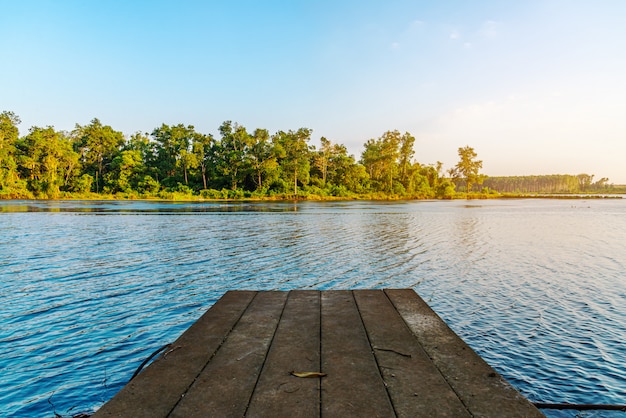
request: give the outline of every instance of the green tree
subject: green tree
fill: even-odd
[[[415,154],[414,149],[415,138],[407,132],[400,137],[399,161],[398,161],[400,178],[399,179],[407,189],[409,180],[410,172],[412,168],[412,160]]]
[[[96,117],[88,125],[84,126],[77,124],[72,134],[75,150],[79,153],[84,171],[89,174],[95,176],[95,182],[96,192],[99,192],[102,188],[104,176],[110,169],[110,164],[120,151],[125,142],[124,136],[121,132],[113,130],[111,126],[102,124]]]
[[[374,189],[379,189],[378,185],[382,177],[383,177],[381,149],[381,140],[369,139],[364,145],[365,148],[361,156],[361,164],[365,167],[369,177],[373,182]]]
[[[19,132],[17,126],[21,122],[18,116],[11,112],[5,111],[0,114],[0,194],[8,196],[20,196],[24,189],[24,185],[20,180],[17,168],[16,151],[16,147],[19,137]]]
[[[363,193],[367,191],[369,177],[364,166],[355,162],[354,156],[347,154],[347,149],[342,145],[337,145],[334,154],[329,162],[329,168],[328,179],[330,184],[335,187],[345,187],[346,190],[353,193]]]
[[[195,156],[197,165],[200,169],[202,180],[203,189],[208,189],[208,178],[207,178],[209,171],[214,165],[214,159],[213,154],[215,142],[213,136],[209,134],[207,135],[196,133],[193,138],[192,151]]]
[[[253,172],[253,179],[257,191],[264,190],[274,181],[279,177],[279,167],[278,160],[280,154],[271,141],[269,133],[266,129],[256,129],[251,137],[252,141],[248,152],[250,164]]]
[[[286,182],[293,184],[293,194],[297,197],[298,189],[298,182],[304,185],[308,184],[310,177],[310,169],[309,148],[308,144],[312,131],[307,128],[301,128],[296,131],[292,131],[286,132],[280,131],[275,134],[272,139],[273,143],[277,145],[281,154],[279,161],[282,173]]]
[[[49,198],[58,198],[61,190],[68,190],[71,179],[79,165],[79,156],[73,149],[69,138],[62,133],[56,131],[51,127],[44,128],[34,127],[30,129],[29,134],[20,140],[18,147],[21,151],[20,160],[20,168],[24,176],[28,181],[29,189],[38,195]]]
[[[148,133],[137,132],[131,135],[121,151],[135,151],[139,152],[141,162],[141,166],[133,168],[134,173],[142,173],[141,178],[135,187],[138,192],[151,195],[156,193],[160,190],[160,185],[156,179],[159,178],[158,163],[158,150],[159,146],[157,142],[152,140]],[[141,188],[139,184],[150,184],[148,188]]]
[[[179,164],[183,171],[183,176],[185,185],[189,185],[189,171],[198,167],[198,162],[197,155],[191,150],[187,149],[181,149]]]
[[[249,173],[251,167],[248,152],[253,140],[244,127],[230,121],[225,121],[219,128],[221,138],[217,148],[219,157],[218,158],[219,165],[218,168],[221,174],[228,179],[232,190],[236,190]]]
[[[399,166],[398,162],[401,155],[400,146],[404,137],[396,130],[385,132],[379,139],[371,139],[366,142],[364,151],[361,158],[361,163],[365,166],[374,186],[375,190],[390,193],[394,193],[394,180],[398,176]],[[405,154],[402,156],[408,161],[412,156],[412,145],[408,146],[410,136],[407,132],[405,140]]]
[[[433,191],[436,190],[441,180],[441,173],[442,163],[438,161],[436,165],[431,165],[421,166],[420,170],[420,174],[424,176],[427,180],[429,186]]]
[[[484,177],[480,175],[480,170],[482,167],[482,160],[477,160],[477,154],[472,147],[467,146],[458,149],[458,153],[460,160],[454,168],[455,177],[465,180],[466,190],[466,194],[470,193],[473,184],[481,184],[484,178]]]
[[[121,150],[139,151],[143,164],[147,166],[153,165],[156,160],[157,153],[156,146],[156,142],[150,139],[150,135],[139,132],[137,132],[130,136],[130,137]]]
[[[453,199],[455,192],[455,186],[453,182],[447,178],[443,178],[438,184],[436,188],[435,193],[438,198],[445,199]]]
[[[595,175],[581,174],[579,174],[575,177],[577,177],[580,191],[584,192],[589,191],[590,187],[593,183],[593,179]]]
[[[430,166],[423,166],[416,162],[409,164],[405,167],[406,174],[402,175],[405,179],[400,183],[404,186],[405,192],[408,196],[413,197],[427,198],[433,196],[433,189],[431,185],[430,179],[433,175],[434,168]]]
[[[188,174],[189,170],[197,167],[197,160],[192,150],[192,143],[197,134],[193,125],[184,126],[182,123],[172,127],[162,123],[162,126],[153,130],[151,134],[157,145],[156,150],[155,166],[157,173],[157,180],[170,187],[174,187],[179,183],[188,184]]]
[[[358,179],[355,184],[351,175],[360,173],[361,169],[352,170],[356,163],[353,156],[349,156],[345,145],[334,143],[322,136],[320,139],[321,146],[319,151],[313,150],[311,162],[311,175],[313,179],[316,179],[320,186],[332,191],[339,186],[343,186],[354,192],[353,188],[348,187],[346,183],[352,183],[356,188],[362,189],[362,175],[358,174]],[[357,187],[357,183],[361,184]]]
[[[318,170],[321,176],[322,185],[326,185],[328,174],[328,167],[331,159],[336,151],[333,143],[329,140],[324,137],[320,137],[320,150],[314,153],[313,158],[314,167]]]
[[[121,192],[130,193],[137,188],[139,182],[143,180],[145,169],[140,150],[123,150],[120,154],[115,157],[111,163],[111,170],[105,176],[106,183],[105,190],[112,193]]]
[[[312,148],[311,157],[311,183],[318,185],[323,188],[332,195],[347,196],[352,193],[361,193],[365,191],[369,178],[366,172],[365,167],[355,162],[354,156],[348,154],[347,148],[341,144],[334,143],[324,137],[320,137],[320,148],[319,152]]]
[[[70,180],[71,184],[69,188],[71,192],[83,194],[89,193],[92,189],[94,179],[91,175],[87,174],[83,174],[79,176],[72,176]]]

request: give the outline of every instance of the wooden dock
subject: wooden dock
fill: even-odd
[[[412,289],[393,290],[317,291],[229,291],[159,357],[98,411],[92,417],[322,417],[543,417],[542,413],[520,394],[451,330]],[[312,377],[296,377],[301,372],[323,373]]]

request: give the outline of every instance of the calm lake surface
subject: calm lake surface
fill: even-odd
[[[142,361],[158,348],[175,339],[229,289],[281,290],[300,289],[414,288],[450,326],[532,402],[626,404],[626,199],[551,200],[547,199],[475,201],[240,203],[82,202],[0,201],[0,416],[37,417],[69,416],[94,411],[124,386]],[[621,412],[545,412],[550,416],[624,417]]]

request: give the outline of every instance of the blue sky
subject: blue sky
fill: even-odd
[[[483,162],[486,175],[571,174],[586,173],[609,178],[612,183],[626,184],[626,0],[374,1],[232,1],[0,0],[0,110],[14,111],[22,120],[22,135],[32,126],[50,126],[67,131],[96,117],[128,135],[138,131],[149,132],[162,124],[193,124],[199,132],[216,134],[222,121],[233,120],[249,129],[266,128],[271,132],[306,127],[313,129],[313,145],[323,136],[347,147],[358,159],[367,139],[380,137],[386,130],[408,131],[416,137],[415,160],[425,164],[442,161],[446,169],[457,163],[457,148],[470,144]]]

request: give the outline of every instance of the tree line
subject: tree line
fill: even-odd
[[[609,179],[605,177],[593,182],[595,175],[583,174],[574,175],[562,174],[556,174],[554,175],[514,176],[498,177],[489,177],[484,180],[483,185],[488,188],[502,193],[532,193],[543,194],[576,193],[586,193],[611,192],[618,191],[615,186],[609,183]]]
[[[323,137],[319,139],[319,148],[311,145],[312,130],[307,128],[270,133],[265,129],[248,130],[242,125],[227,120],[220,125],[218,137],[199,132],[191,125],[162,125],[147,133],[138,132],[128,137],[96,118],[86,125],[77,124],[71,132],[57,130],[52,127],[31,127],[26,135],[19,136],[20,118],[11,111],[0,112],[0,198],[8,199],[35,198],[96,198],[101,197],[182,199],[198,197],[207,199],[276,198],[402,198],[410,199],[467,197],[471,194],[501,192],[561,192],[590,191],[607,183],[605,178],[593,183],[593,176],[558,176],[557,182],[550,183],[545,176],[532,176],[532,182],[527,178],[487,177],[480,173],[482,164],[472,147],[458,148],[459,162],[444,173],[441,161],[434,164],[421,164],[415,160],[414,138],[409,132],[389,131],[365,142],[360,160],[349,154],[346,147]]]
[[[424,165],[414,161],[414,137],[407,132],[387,131],[379,138],[367,140],[360,160],[349,154],[345,146],[322,137],[318,148],[309,144],[313,132],[307,128],[277,132],[272,135],[264,128],[250,132],[242,125],[226,120],[219,128],[219,137],[199,132],[191,125],[161,125],[149,133],[136,133],[128,137],[95,118],[87,125],[76,124],[75,129],[70,132],[56,130],[52,127],[31,127],[26,135],[19,137],[19,117],[12,112],[0,113],[0,198],[37,198],[86,197],[91,194],[144,198],[166,198],[192,196],[207,198],[246,198],[265,197],[286,198],[367,196],[382,198],[391,196],[409,198],[451,198],[456,191],[453,179],[444,177],[441,163]]]

